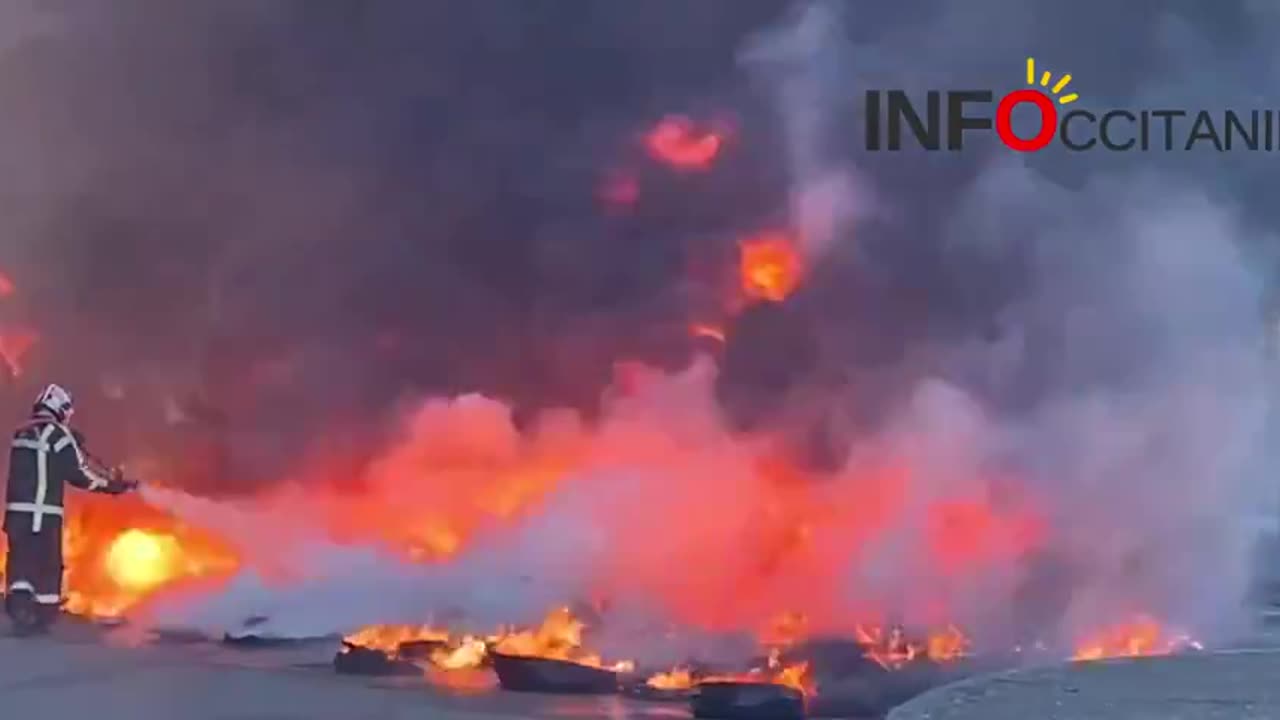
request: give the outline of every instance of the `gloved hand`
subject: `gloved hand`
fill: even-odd
[[[123,469],[119,467],[114,467],[111,472],[111,479],[113,483],[122,487],[125,492],[129,491],[136,490],[139,484],[136,480],[128,479],[125,477]]]

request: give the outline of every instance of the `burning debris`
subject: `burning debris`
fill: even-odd
[[[269,629],[271,618],[267,616],[255,616],[246,619],[239,628],[224,633],[221,642],[225,645],[246,649],[264,649],[301,646],[313,644],[327,644],[338,638],[334,636],[301,637],[294,635],[285,635],[274,632]]]
[[[1129,622],[1101,629],[1078,644],[1073,661],[1089,661],[1116,658],[1166,655],[1191,650],[1202,650],[1202,646],[1185,633],[1171,633],[1152,617],[1142,615]]]
[[[617,692],[618,674],[634,669],[630,661],[605,665],[599,656],[583,649],[584,624],[567,608],[557,608],[548,614],[537,628],[527,630],[503,629],[483,638],[469,635],[457,636],[435,628],[402,626],[375,626],[363,629],[346,637],[341,655],[356,649],[368,651],[346,667],[371,667],[376,674],[383,667],[367,660],[367,652],[375,652],[393,662],[417,663],[422,671],[435,671],[437,678],[451,672],[492,668],[502,688],[520,692],[575,693]]]
[[[747,682],[733,682],[708,681],[699,684],[691,704],[694,717],[718,720],[805,720],[805,701],[803,693],[791,687],[782,685]]]
[[[508,655],[496,650],[490,653],[494,670],[503,689],[516,692],[550,693],[557,694],[611,694],[619,691],[618,671],[612,669],[560,659],[519,655]]]
[[[808,661],[783,662],[781,651],[775,649],[769,653],[767,660],[762,667],[754,668],[742,673],[726,673],[688,667],[680,667],[664,672],[656,673],[645,680],[644,686],[654,691],[675,692],[694,690],[706,683],[741,683],[757,685],[776,685],[788,687],[806,695],[814,693],[816,689]]]
[[[802,278],[803,268],[799,252],[791,238],[781,233],[765,233],[740,242],[740,271],[742,291],[747,298],[776,302],[784,301],[799,285]]]
[[[344,641],[343,646],[333,658],[333,668],[337,673],[370,676],[413,676],[421,674],[422,670],[414,663],[389,657],[385,653],[375,649],[361,647]]]
[[[924,642],[913,642],[908,640],[903,630],[897,627],[890,628],[887,634],[882,627],[858,625],[855,629],[855,637],[865,650],[865,656],[888,670],[897,670],[919,658],[924,658],[937,663],[953,661],[965,656],[969,646],[969,640],[959,629],[949,625],[945,629],[930,634]]]

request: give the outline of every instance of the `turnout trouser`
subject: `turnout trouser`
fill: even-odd
[[[46,621],[51,621],[57,615],[62,599],[63,560],[62,555],[62,523],[60,517],[45,518],[39,532],[31,532],[29,516],[19,513],[9,512],[6,518],[6,531],[8,550],[5,572],[5,591],[8,596],[22,591],[29,593]]]

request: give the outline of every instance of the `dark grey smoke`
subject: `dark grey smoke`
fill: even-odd
[[[1083,106],[1271,106],[1278,12],[1265,2],[924,0],[796,5],[752,0],[257,2],[14,3],[0,5],[0,264],[20,291],[0,305],[0,323],[34,323],[43,338],[0,404],[16,420],[41,382],[58,379],[79,392],[92,445],[109,455],[182,459],[180,482],[205,494],[236,493],[283,476],[303,454],[331,454],[334,479],[350,478],[400,402],[476,389],[525,411],[556,404],[592,410],[618,358],[681,367],[694,349],[685,328],[742,234],[788,222],[804,232],[812,272],[792,300],[747,311],[731,329],[717,396],[734,428],[787,427],[808,459],[837,468],[863,443],[889,443],[919,463],[918,505],[978,488],[990,472],[1025,478],[1050,511],[1052,557],[1030,571],[956,590],[960,620],[1005,620],[1019,604],[1052,609],[1027,624],[1085,628],[1135,608],[1205,625],[1220,624],[1244,579],[1245,510],[1262,508],[1276,465],[1268,453],[1270,380],[1262,360],[1264,301],[1276,259],[1273,157],[1246,154],[1076,155],[1051,150],[1025,159],[975,137],[964,153],[870,153],[861,150],[860,92],[867,87],[1009,89],[1019,84],[1025,55],[1075,75]],[[310,586],[291,602],[316,605],[316,625],[384,619],[391,610],[418,613],[419,588],[359,557],[340,566],[328,606]],[[678,175],[646,159],[635,138],[667,112],[734,119],[734,143],[707,175]],[[839,569],[860,592],[918,596],[914,514],[859,566]],[[495,560],[446,568],[451,579],[516,582],[515,573],[566,554],[561,525],[545,519]],[[641,200],[630,214],[606,210],[596,197],[602,181],[619,170],[636,175]],[[403,597],[352,616],[348,575],[360,570]],[[557,566],[525,612],[578,591],[578,570]],[[465,595],[521,585],[445,582]],[[495,619],[515,600],[494,592]]]
[[[17,415],[37,383],[57,378],[80,391],[100,449],[130,442],[195,457],[192,481],[223,486],[271,477],[314,436],[362,433],[404,392],[482,390],[526,406],[592,406],[617,356],[678,363],[688,352],[680,290],[690,261],[775,212],[783,184],[765,130],[712,177],[683,181],[646,160],[635,138],[664,113],[757,109],[733,56],[744,35],[777,15],[779,3],[727,2],[616,5],[576,2],[541,5],[461,1],[432,3],[128,3],[108,11],[75,4],[7,7],[2,78],[5,242],[0,265],[15,277],[30,318],[45,336],[27,374],[5,403]],[[603,176],[617,168],[639,173],[645,198],[638,213],[620,219],[602,210],[595,197]],[[183,431],[156,435],[164,408]],[[126,420],[135,437],[100,428]]]
[[[794,423],[805,449],[835,467],[861,439],[901,433],[925,455],[956,421],[984,440],[978,464],[1014,467],[1050,488],[1062,526],[1083,515],[1081,535],[1124,522],[1096,507],[1143,507],[1154,523],[1114,541],[1130,555],[1084,584],[1098,589],[1135,566],[1162,598],[1240,544],[1221,524],[1250,501],[1268,464],[1254,451],[1269,388],[1259,367],[1264,295],[1275,257],[1272,159],[1238,154],[1121,155],[1044,153],[1025,160],[981,141],[959,154],[872,154],[861,151],[861,88],[1016,87],[1026,54],[1075,76],[1085,105],[1265,105],[1275,57],[1269,41],[1280,15],[1262,2],[929,2],[826,4],[790,35],[791,5],[743,0],[519,3],[494,0],[179,4],[138,1],[97,8],[84,4],[3,7],[0,71],[0,208],[4,231],[0,262],[21,288],[3,312],[35,323],[44,338],[4,403],[16,417],[39,382],[58,378],[79,390],[99,448],[183,457],[189,485],[229,492],[279,476],[316,443],[353,462],[400,399],[477,389],[526,409],[558,404],[592,409],[614,360],[637,358],[677,368],[690,355],[685,317],[704,294],[691,270],[723,257],[740,234],[790,220],[813,241],[809,283],[785,305],[748,312],[731,331],[719,398],[737,427]],[[646,160],[635,137],[666,112],[733,116],[736,143],[708,175],[680,176]],[[642,198],[632,214],[609,213],[596,198],[601,179],[620,169],[638,177]],[[1154,501],[1196,497],[1197,512]],[[1197,497],[1211,479],[1230,489]]]
[[[138,0],[106,11],[74,4],[8,7],[1,92],[4,120],[6,242],[0,262],[14,274],[44,341],[10,407],[16,412],[37,381],[60,377],[86,394],[90,413],[149,425],[165,399],[191,421],[202,461],[218,484],[277,473],[280,459],[324,427],[355,433],[402,392],[481,389],[527,405],[592,405],[615,357],[677,363],[685,352],[680,294],[691,259],[732,242],[735,232],[774,222],[787,207],[784,135],[757,72],[743,70],[741,50],[788,8],[778,1],[517,4],[506,2],[214,3],[181,6]],[[845,3],[837,31],[858,45],[824,81],[835,95],[822,150],[858,163],[902,221],[860,226],[857,244],[841,243],[799,304],[801,313],[826,319],[814,332],[851,337],[836,363],[896,365],[919,339],[999,333],[998,311],[1033,282],[1018,251],[987,255],[937,240],[988,153],[859,157],[855,99],[864,85],[1008,85],[1026,52],[1038,53],[1087,82],[1089,98],[1128,99],[1146,84],[1177,77],[1186,63],[1167,47],[1168,34],[1180,29],[1216,64],[1241,66],[1254,30],[1241,4],[1141,3],[1073,7],[915,2],[886,7]],[[661,113],[732,112],[744,139],[715,174],[690,182],[643,163],[633,137]],[[621,220],[602,212],[594,194],[602,175],[616,167],[639,168],[645,191],[638,212]],[[1049,175],[1088,173],[1094,158],[1049,158]],[[746,334],[744,355],[765,355],[779,345]],[[96,396],[103,382],[120,384],[127,393],[116,404]]]

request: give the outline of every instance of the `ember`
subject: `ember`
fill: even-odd
[[[790,238],[780,233],[766,233],[744,241],[740,245],[740,270],[742,291],[750,298],[777,302],[785,299],[799,286],[802,270],[800,257]]]
[[[714,132],[699,132],[691,119],[683,116],[672,115],[662,119],[646,136],[645,141],[650,154],[656,159],[676,169],[684,171],[706,170],[710,168],[722,148],[724,141],[722,134]]]

